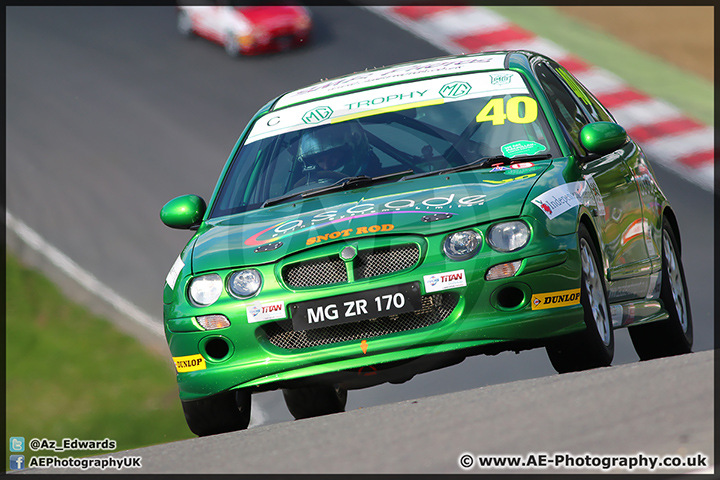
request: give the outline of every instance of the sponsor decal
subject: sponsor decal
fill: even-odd
[[[319,229],[326,226],[355,219],[391,214],[396,215],[417,213],[426,214],[447,213],[452,216],[458,214],[445,211],[448,209],[457,209],[484,205],[486,195],[462,195],[469,192],[465,189],[462,194],[453,193],[443,194],[435,194],[429,191],[427,197],[417,195],[399,194],[367,200],[349,207],[331,208],[322,211],[316,214],[278,223],[262,229],[244,241],[246,246],[258,246],[278,240],[310,228]]]
[[[445,85],[440,89],[439,93],[442,97],[447,98],[454,98],[461,97],[466,95],[470,92],[471,88],[470,84],[466,82],[456,81]]]
[[[543,211],[549,219],[553,219],[565,212],[581,204],[583,196],[587,183],[584,181],[569,183],[555,187],[543,193],[531,201]]]
[[[245,141],[246,146],[256,141],[276,135],[311,128],[318,125],[342,122],[347,120],[414,108],[419,108],[475,98],[488,98],[506,95],[519,95],[505,104],[503,100],[498,98],[500,104],[494,103],[495,110],[487,112],[487,118],[499,122],[530,123],[537,115],[537,106],[534,100],[529,97],[527,87],[518,72],[510,72],[510,82],[504,85],[491,85],[488,71],[454,76],[450,79],[442,77],[424,79],[412,84],[399,84],[381,85],[371,90],[356,89],[345,94],[321,99],[307,99],[312,101],[281,108],[281,103],[292,96],[292,93],[281,98],[275,110],[269,113],[253,125]]]
[[[537,142],[524,140],[522,141],[516,141],[501,146],[501,151],[506,157],[511,158],[521,155],[534,155],[547,149],[547,147]]]
[[[327,81],[290,93],[281,99],[278,103],[278,107],[286,106],[294,103],[298,103],[321,94],[328,95],[333,92],[365,87],[386,83],[390,81],[451,73],[461,73],[484,69],[501,68],[504,60],[504,55],[483,57],[470,57],[402,65],[393,68],[371,71]]]
[[[498,185],[525,179],[532,178],[538,175],[533,173],[531,174],[525,174],[518,176],[501,180],[491,180],[483,179],[483,183],[487,183],[493,185]]]
[[[429,90],[424,90],[422,91],[411,91],[403,93],[386,95],[386,96],[377,97],[370,100],[362,100],[344,105],[347,110],[358,109],[364,107],[369,108],[375,106],[392,103],[421,98]]]
[[[247,306],[246,311],[248,323],[253,323],[262,321],[282,319],[286,319],[286,311],[284,301],[275,302],[255,303]]]
[[[180,373],[202,370],[207,368],[205,360],[199,353],[195,355],[184,356],[178,357],[173,357],[177,372]]]
[[[604,217],[606,213],[604,203],[599,188],[592,175],[583,176],[588,186],[588,188],[594,199],[597,209],[597,215]]]
[[[180,256],[178,256],[171,268],[166,277],[166,281],[170,288],[174,289],[175,284],[178,277],[182,269],[185,265],[183,261],[181,260]]]
[[[374,225],[367,227],[361,227],[346,229],[341,231],[337,231],[327,234],[311,237],[306,240],[306,245],[312,245],[323,241],[332,240],[342,237],[347,237],[353,235],[360,235],[372,233],[384,232],[393,230],[395,227],[391,224],[383,224],[381,225]]]
[[[438,274],[425,275],[423,278],[425,286],[426,293],[430,293],[459,287],[466,287],[466,278],[464,270],[455,271]]]
[[[509,169],[503,172],[505,175],[512,176],[523,175],[527,174],[531,172],[539,172],[543,170],[546,166],[532,166],[534,167],[529,167],[521,169]]]
[[[305,113],[302,117],[303,122],[307,124],[314,124],[319,123],[328,118],[332,115],[333,111],[330,107],[326,106],[319,106]]]
[[[565,306],[576,305],[580,303],[580,288],[567,290],[533,295],[531,300],[532,310],[537,310],[561,307]]]
[[[508,73],[503,73],[499,74],[490,74],[491,85],[504,85],[510,83],[512,79],[512,74]]]
[[[518,172],[518,170],[526,170],[531,167],[533,170],[538,170],[543,167],[533,168],[536,164],[529,162],[521,162],[519,163],[514,163],[511,165],[506,167],[505,165],[499,164],[494,165],[490,173],[495,172],[508,172],[504,175],[519,175],[526,172]]]

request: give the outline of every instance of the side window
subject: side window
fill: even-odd
[[[583,103],[586,109],[593,119],[593,121],[602,121],[615,122],[611,114],[605,108],[575,77],[562,67],[558,65],[554,65],[553,67],[558,75],[562,77],[575,94]]]
[[[543,63],[540,63],[535,66],[535,70],[541,85],[547,96],[550,102],[552,109],[558,120],[565,129],[568,135],[570,143],[576,152],[582,156],[586,155],[586,152],[579,142],[579,134],[583,126],[589,122],[583,111],[571,94],[549,67]]]

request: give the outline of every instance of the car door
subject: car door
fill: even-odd
[[[649,276],[652,271],[652,263],[649,257],[644,234],[646,226],[643,216],[643,211],[635,176],[627,161],[635,158],[639,150],[631,141],[621,148],[607,155],[600,157],[588,154],[579,142],[580,131],[585,124],[601,120],[613,121],[605,112],[599,112],[597,107],[579,86],[577,80],[556,63],[544,59],[534,63],[534,70],[556,116],[566,131],[566,138],[577,159],[581,174],[597,201],[597,207],[593,209],[594,221],[599,233],[609,296],[612,302],[644,297],[648,293]]]

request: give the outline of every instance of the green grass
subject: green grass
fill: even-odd
[[[60,442],[64,438],[87,440],[116,440],[118,451],[194,437],[185,422],[178,396],[174,373],[166,360],[150,352],[136,340],[117,330],[106,320],[67,300],[54,284],[42,275],[24,266],[11,254],[6,254],[6,444],[10,436],[24,436],[27,444],[32,438],[46,438]],[[25,446],[26,464],[32,455],[48,455],[80,457],[110,452],[32,452]],[[9,450],[4,460],[8,470]]]

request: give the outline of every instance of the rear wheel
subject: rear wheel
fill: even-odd
[[[347,390],[335,385],[319,385],[317,386],[305,387],[289,389],[283,389],[284,398],[288,409],[295,419],[301,419],[336,413],[344,412],[347,399]]]
[[[693,341],[693,333],[692,318],[688,296],[686,282],[677,241],[673,231],[668,221],[664,218],[662,237],[662,274],[660,299],[664,307],[668,312],[669,318],[665,320],[629,327],[629,333],[635,349],[641,360],[645,360],[668,356],[690,353]]]
[[[584,310],[584,320],[587,328],[583,331],[560,339],[545,347],[553,367],[560,373],[590,369],[610,365],[614,355],[614,334],[612,325],[607,292],[601,271],[598,266],[600,265],[597,249],[586,226],[581,223],[578,232],[578,242],[581,260],[581,287],[580,302]]]
[[[182,402],[183,409],[187,424],[192,432],[199,436],[205,436],[245,429],[248,427],[250,419],[251,396],[250,392],[243,390],[232,390],[210,397],[193,401]]]

